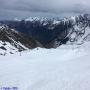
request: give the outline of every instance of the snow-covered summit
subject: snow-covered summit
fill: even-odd
[[[48,18],[40,17],[42,18],[38,17],[28,17],[30,18],[26,18],[25,21],[32,21],[30,22],[35,21],[42,21],[40,22],[48,20]]]
[[[1,23],[6,24],[9,27],[7,27],[3,26],[5,27],[2,26],[1,27],[0,26],[1,30],[6,30],[2,28],[6,27],[4,28],[6,28],[11,27],[11,31],[14,33],[17,33],[20,35],[20,34],[21,33],[25,34],[27,35],[25,36],[32,37],[36,43],[37,40],[40,44],[38,45],[46,48],[50,48],[57,47],[63,44],[81,44],[85,42],[86,41],[90,40],[90,15],[88,14],[81,14],[83,15],[74,16],[70,16],[72,17],[62,19],[58,18],[51,18],[53,19],[42,17],[43,18],[37,17],[30,17],[26,19],[19,21],[15,22],[13,21],[3,22]],[[15,30],[18,30],[16,32],[15,31]],[[18,31],[20,32],[19,34],[18,32],[17,32]],[[27,39],[26,41],[28,41]]]

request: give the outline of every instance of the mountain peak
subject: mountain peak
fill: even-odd
[[[10,38],[11,38],[17,42],[19,42],[30,49],[30,48],[34,47],[33,48],[40,46],[38,47],[43,47],[48,48],[57,47],[63,44],[81,44],[86,41],[89,41],[90,35],[90,15],[88,14],[81,14],[83,15],[74,16],[67,18],[62,19],[62,20],[59,18],[54,18],[50,19],[46,18],[32,17],[28,18],[24,20],[18,21],[10,21],[0,22],[3,23],[3,24],[4,25],[0,26],[0,30],[4,30],[6,34],[6,36],[4,35],[5,37],[8,36],[10,40]]]

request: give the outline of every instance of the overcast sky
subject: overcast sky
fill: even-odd
[[[0,19],[14,19],[15,17],[20,18],[26,18],[31,16],[32,17],[38,16],[39,17],[62,17],[66,16],[66,17],[79,14],[85,13],[89,13],[90,6],[89,3],[90,5],[90,0],[0,0]]]

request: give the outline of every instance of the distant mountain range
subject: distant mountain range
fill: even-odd
[[[20,51],[28,49],[28,48],[31,49],[38,47],[47,48],[56,48],[63,44],[76,44],[80,45],[87,41],[90,41],[90,15],[86,14],[85,14],[77,16],[68,18],[61,19],[57,18],[50,19],[44,18],[36,18],[38,17],[33,18],[31,17],[24,20],[5,21],[0,21],[0,39],[2,43],[3,41],[4,46],[1,44],[0,48],[6,50],[5,48],[6,42],[10,43],[12,46],[18,49],[18,51]]]

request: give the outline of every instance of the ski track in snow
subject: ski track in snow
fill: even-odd
[[[90,48],[90,43],[87,43],[85,44],[79,48],[76,48],[76,46],[62,46],[56,49],[43,49],[39,48],[39,50],[35,49],[33,50],[29,50],[21,53],[21,57],[19,53],[12,55],[0,56],[0,87],[6,87],[4,86],[13,87],[18,87],[18,90],[90,90]],[[87,48],[86,46],[87,44]]]

